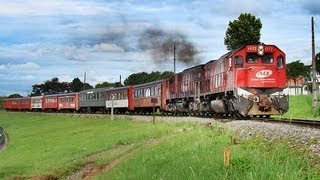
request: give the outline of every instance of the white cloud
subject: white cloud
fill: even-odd
[[[22,76],[22,80],[34,80],[36,78],[32,75],[25,75],[27,76]]]
[[[114,44],[102,43],[101,43],[97,45],[96,44],[94,48],[98,50],[98,51],[113,52],[123,52],[124,50],[120,47]]]
[[[0,15],[5,16],[20,16],[49,15],[92,15],[99,14],[107,12],[111,12],[114,10],[105,4],[94,2],[79,1],[67,0],[57,0],[53,1],[33,0],[16,0],[18,1],[1,2],[0,7]]]
[[[12,71],[18,71],[22,72],[20,71],[26,72],[35,70],[39,70],[40,68],[41,67],[37,64],[33,62],[26,62],[28,63],[20,64],[11,64],[3,65],[5,64],[0,65],[0,69],[2,70],[6,70],[11,72]]]

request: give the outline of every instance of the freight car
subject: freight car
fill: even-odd
[[[186,70],[166,80],[167,89],[166,104],[166,111],[175,113],[188,112],[193,112],[203,114],[209,113],[210,114],[252,116],[269,116],[275,114],[284,114],[288,109],[288,96],[284,95],[282,91],[286,86],[285,54],[279,48],[274,45],[256,44],[258,45],[247,45],[226,54],[216,60],[210,61],[204,65],[197,66]]]

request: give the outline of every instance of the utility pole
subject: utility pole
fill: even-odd
[[[176,46],[174,43],[174,50],[173,48],[174,56],[174,74],[176,74]]]
[[[86,88],[85,85],[86,87],[85,83],[86,85],[86,72],[84,72],[84,77],[83,90],[87,89]]]
[[[316,112],[317,110],[317,103],[318,89],[317,85],[316,68],[315,53],[315,49],[314,34],[314,21],[312,16],[311,18],[311,22],[312,38],[312,75],[313,83],[312,81],[313,98],[313,111]]]

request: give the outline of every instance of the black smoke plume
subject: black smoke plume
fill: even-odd
[[[198,60],[198,56],[199,52],[195,46],[195,44],[189,41],[186,36],[180,33],[176,32],[165,32],[164,30],[156,28],[149,28],[142,32],[140,36],[138,41],[138,45],[141,50],[146,50],[150,51],[151,55],[152,55],[153,59],[159,62],[165,61],[173,59],[174,51],[174,45],[176,48],[176,60],[182,62],[186,64],[190,64],[194,63]]]

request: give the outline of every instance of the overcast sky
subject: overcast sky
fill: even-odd
[[[76,76],[83,80],[83,73],[87,72],[87,82],[94,86],[98,83],[106,81],[111,82],[119,81],[119,76],[122,75],[122,81],[132,73],[158,71],[173,71],[172,57],[169,56],[162,60],[156,60],[150,49],[141,47],[141,40],[145,40],[144,34],[148,29],[157,30],[163,34],[181,34],[186,41],[194,45],[199,53],[194,62],[187,64],[181,62],[177,63],[177,72],[199,63],[205,63],[212,59],[216,59],[227,52],[224,42],[225,33],[229,22],[238,18],[241,13],[251,13],[262,21],[261,42],[268,44],[275,44],[286,53],[288,63],[299,59],[306,64],[310,64],[311,58],[311,16],[315,17],[316,54],[320,49],[320,0],[281,0],[277,1],[263,0],[214,0],[210,1],[200,0],[189,1],[185,0],[174,0],[170,1],[158,0],[119,1],[105,0],[88,1],[74,0],[0,0],[0,96],[15,93],[26,95],[32,91],[32,85],[36,83],[42,83],[54,77],[58,77],[60,81],[71,82]]]

